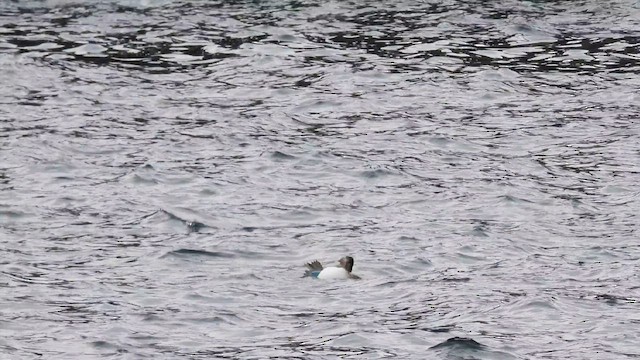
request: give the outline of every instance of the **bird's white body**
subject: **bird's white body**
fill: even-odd
[[[320,279],[345,279],[349,278],[349,273],[344,268],[340,267],[326,267],[318,274],[317,278]]]

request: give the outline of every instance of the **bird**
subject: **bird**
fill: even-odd
[[[321,279],[361,279],[359,276],[352,274],[352,270],[354,263],[353,257],[349,256],[345,256],[339,260],[339,267],[324,267],[319,261],[315,260],[312,262],[306,264],[307,269],[303,277],[311,277]]]

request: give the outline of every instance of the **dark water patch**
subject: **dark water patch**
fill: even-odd
[[[379,284],[374,285],[376,286],[381,287],[394,287],[394,286],[403,284],[408,283],[415,283],[419,280],[415,279],[402,279],[404,280],[392,281],[386,281]]]
[[[608,294],[600,294],[595,296],[596,301],[597,300],[604,301],[609,304],[612,305],[616,305],[620,303],[628,303],[626,304],[632,303],[636,303],[639,301],[636,299],[626,297]]]
[[[7,221],[7,219],[11,219],[13,221],[18,221],[23,218],[27,217],[27,219],[30,215],[26,213],[21,211],[11,210],[0,210],[0,215],[4,221]]]
[[[421,329],[423,330],[435,333],[448,333],[452,331],[456,328],[455,325],[441,325],[443,326],[433,327],[428,327]]]
[[[489,229],[492,225],[488,222],[480,220],[473,228],[470,234],[474,236],[483,237],[488,237],[489,235]]]
[[[470,338],[458,337],[453,337],[455,338],[450,338],[443,342],[431,347],[431,349],[436,349],[459,350],[463,351],[468,350],[482,350],[487,348],[480,343]]]
[[[514,297],[518,297],[527,296],[527,293],[523,292],[511,291],[503,291],[499,290],[497,291],[508,295]]]
[[[504,195],[500,196],[504,201],[514,203],[532,203],[532,201],[526,199],[520,198],[515,197],[510,195]]]
[[[107,341],[101,340],[99,341],[95,341],[91,342],[92,346],[98,349],[105,350],[121,350],[117,352],[123,353],[125,353],[129,352],[123,349],[122,349],[118,346],[117,345]]]
[[[275,160],[291,160],[296,158],[295,156],[284,153],[279,151],[275,151],[275,152],[271,154],[271,158],[272,158]]]
[[[467,277],[444,277],[440,279],[440,281],[447,282],[467,282],[471,281],[471,278]]]
[[[53,279],[49,278],[48,272],[34,271],[28,272],[28,273],[20,269],[14,269],[10,268],[7,270],[3,270],[2,273],[10,279],[18,283],[25,284],[57,285],[66,285],[70,283],[66,280],[60,279]]]
[[[134,174],[131,180],[133,183],[140,184],[154,185],[159,183],[159,181],[155,179],[151,178],[147,178],[143,176],[136,174]]]
[[[491,21],[480,27],[468,22],[465,13],[481,10],[489,17],[495,10],[474,2],[456,5],[434,4],[426,6],[414,5],[401,10],[378,6],[365,14],[355,11],[318,17],[313,15],[315,4],[301,3],[296,17],[309,22],[303,34],[294,26],[288,27],[290,35],[264,22],[265,18],[279,17],[265,8],[248,17],[240,12],[225,20],[226,12],[233,8],[240,10],[245,4],[209,6],[202,4],[191,7],[179,2],[144,9],[144,16],[134,9],[123,10],[116,2],[109,4],[86,4],[83,12],[69,6],[55,9],[56,16],[46,16],[43,23],[15,23],[7,21],[12,16],[25,16],[22,9],[6,7],[2,30],[5,43],[15,47],[10,50],[25,53],[40,51],[45,60],[59,52],[73,54],[73,61],[85,61],[90,63],[135,66],[150,72],[166,69],[181,71],[223,63],[230,57],[264,56],[271,57],[306,56],[310,61],[327,62],[331,57],[314,55],[317,49],[327,48],[349,52],[358,50],[366,54],[396,60],[395,71],[447,70],[455,72],[467,67],[501,66],[520,71],[551,71],[589,73],[600,71],[632,72],[639,67],[640,56],[640,38],[622,32],[598,33],[581,33],[553,30],[547,33],[528,24],[512,25],[510,17],[501,21]],[[181,18],[194,18],[191,22],[180,22],[169,28],[166,22],[175,21],[172,12],[180,13]],[[109,20],[98,24],[98,19],[106,14],[113,14]],[[356,64],[356,59],[346,56],[338,60]],[[99,26],[91,32],[81,33],[90,24]],[[430,19],[412,16],[417,13],[429,14]],[[224,19],[214,25],[203,19]],[[340,27],[322,26],[327,23],[338,22]],[[41,12],[26,15],[35,18],[41,18]],[[305,38],[306,45],[291,47]],[[147,18],[157,19],[156,23],[144,22]],[[372,27],[379,28],[374,31],[366,31]],[[307,84],[298,79],[296,84]],[[432,66],[424,60],[432,60]],[[52,10],[43,8],[44,13]]]
[[[190,249],[179,249],[167,253],[162,257],[170,256],[174,256],[186,258],[193,257],[202,257],[223,258],[233,258],[237,256],[236,254],[224,252],[214,252],[202,250]]]
[[[366,179],[377,179],[386,176],[390,174],[390,172],[382,169],[376,169],[374,170],[370,170],[364,171],[360,173],[360,176]]]
[[[461,337],[448,338],[447,340],[434,346],[429,349],[438,353],[446,359],[458,359],[462,360],[473,359],[517,359],[518,357],[507,352],[493,350],[471,338]]]
[[[236,322],[230,320],[230,319],[217,316],[215,317],[202,317],[190,318],[186,318],[180,319],[183,321],[199,323],[208,324],[214,324],[218,325],[223,324],[227,325],[232,325]]]

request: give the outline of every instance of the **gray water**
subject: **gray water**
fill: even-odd
[[[640,357],[640,189],[640,4],[636,1],[185,1],[19,1],[0,1],[0,359],[269,359],[620,359]],[[305,263],[316,259],[330,265],[351,254],[361,281],[322,281],[302,277]]]

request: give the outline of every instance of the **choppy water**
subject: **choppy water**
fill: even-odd
[[[636,1],[150,1],[1,1],[0,15],[0,359],[178,358],[291,359],[619,359],[640,357],[640,189],[640,4]],[[333,262],[345,254],[354,255],[359,282],[324,282],[301,278],[306,260]]]

